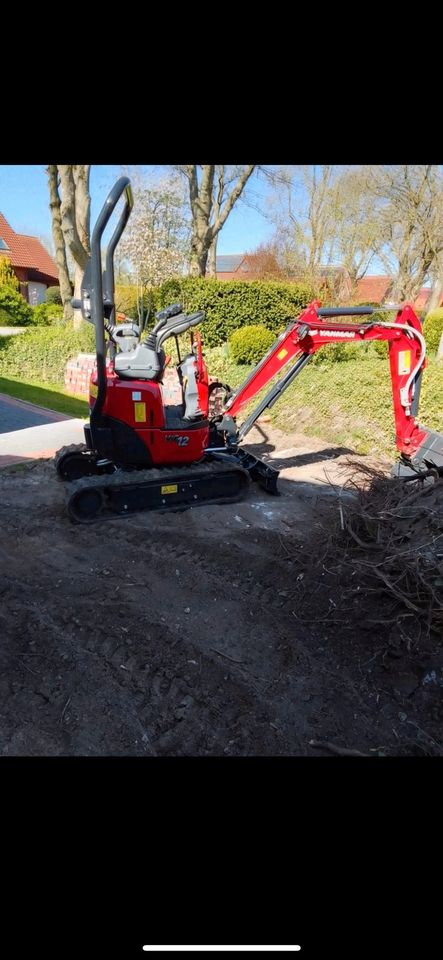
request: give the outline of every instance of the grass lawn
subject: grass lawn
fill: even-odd
[[[87,418],[89,414],[88,402],[84,398],[67,393],[62,384],[56,384],[36,382],[26,382],[0,377],[0,392],[16,398],[66,414],[74,418]]]

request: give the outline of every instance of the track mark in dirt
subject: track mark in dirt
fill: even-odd
[[[72,525],[66,517],[63,485],[56,481],[51,462],[0,473],[0,517],[3,533],[0,549],[0,627],[3,640],[0,653],[0,751],[7,755],[237,755],[327,755],[328,751],[310,747],[310,739],[362,751],[395,750],[405,703],[392,690],[406,664],[401,661],[392,680],[378,652],[385,626],[360,629],[367,614],[349,604],[350,620],[346,623],[346,608],[334,593],[336,577],[320,565],[329,526],[337,521],[337,497],[327,483],[308,483],[306,458],[302,463],[303,482],[284,478],[284,495],[272,500],[253,486],[247,500],[237,505],[207,506],[183,513],[143,514],[84,527]],[[424,717],[412,716],[414,692],[406,715],[421,725]],[[380,619],[390,618],[385,606],[379,604]],[[299,456],[311,450],[309,440]]]

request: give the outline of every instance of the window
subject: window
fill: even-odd
[[[0,236],[0,250],[9,250],[9,249],[5,241]]]

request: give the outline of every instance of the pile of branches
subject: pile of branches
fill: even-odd
[[[408,481],[390,478],[376,469],[355,463],[355,471],[346,481],[343,489],[355,494],[351,497],[339,498],[339,527],[334,545],[341,553],[344,547],[344,562],[363,574],[367,587],[378,587],[392,598],[397,615],[407,611],[420,622],[421,635],[436,631],[441,635],[443,624],[443,480],[435,471],[423,479]]]

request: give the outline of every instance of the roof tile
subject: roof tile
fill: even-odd
[[[53,259],[37,238],[15,233],[3,215],[0,212],[0,236],[4,241],[8,249],[0,251],[0,255],[10,258],[13,267],[22,267],[39,272],[48,277],[52,278],[58,285],[58,274],[57,267]]]

